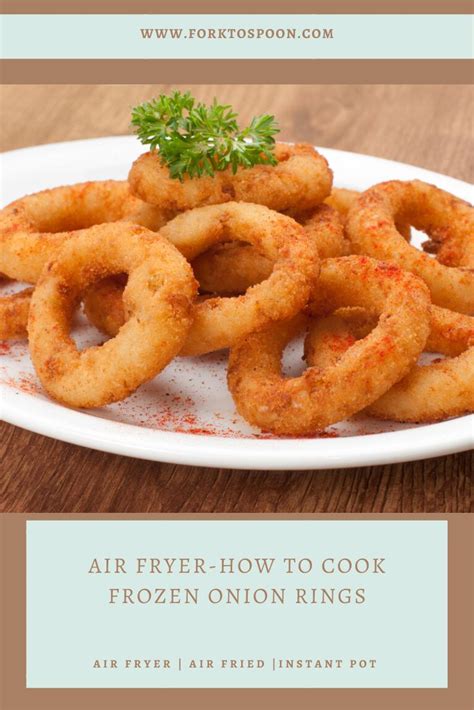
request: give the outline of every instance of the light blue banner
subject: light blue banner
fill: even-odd
[[[473,52],[473,19],[471,15],[265,15],[34,15],[10,14],[1,16],[2,28],[2,57],[6,59],[138,59],[146,58],[173,59],[404,59],[471,59]]]
[[[27,687],[75,688],[92,687],[234,687],[447,688],[447,522],[441,521],[179,521],[30,521],[27,526]]]

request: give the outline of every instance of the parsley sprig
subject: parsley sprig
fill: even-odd
[[[210,106],[197,102],[189,92],[174,91],[170,96],[164,94],[133,109],[131,122],[141,142],[150,145],[152,150],[158,149],[161,162],[169,168],[170,177],[182,181],[185,175],[192,177],[207,175],[213,176],[216,171],[222,171],[230,167],[234,174],[240,166],[247,168],[259,164],[275,165],[277,161],[274,154],[274,135],[280,131],[273,116],[265,115],[254,117],[249,126],[240,130],[237,121],[237,115],[229,105],[218,104],[215,98]]]

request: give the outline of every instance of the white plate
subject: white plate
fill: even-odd
[[[312,469],[363,466],[419,459],[466,450],[473,445],[474,433],[473,417],[463,417],[427,426],[402,425],[359,418],[330,427],[323,437],[294,439],[269,437],[248,426],[236,413],[225,383],[226,356],[220,353],[196,359],[176,358],[156,380],[146,385],[124,402],[88,412],[71,410],[49,400],[42,392],[23,343],[3,344],[0,360],[0,388],[2,419],[38,433],[76,444],[114,453],[152,460],[203,466],[255,469]],[[2,199],[4,204],[25,194],[58,185],[90,180],[126,177],[130,164],[144,150],[136,138],[127,136],[45,145],[5,153],[2,157]],[[334,172],[336,185],[360,190],[383,180],[417,178],[433,183],[465,199],[472,200],[472,187],[466,183],[416,167],[363,155],[322,148]],[[97,333],[82,320],[77,327],[77,338],[84,343],[97,342]],[[298,369],[302,352],[294,345],[285,360],[288,372]]]

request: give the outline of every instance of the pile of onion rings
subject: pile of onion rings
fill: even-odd
[[[239,414],[252,425],[278,436],[312,436],[330,425],[363,412],[379,419],[406,422],[431,422],[474,411],[474,207],[432,185],[417,181],[389,181],[362,192],[333,187],[329,163],[312,146],[275,144],[276,165],[262,165],[177,181],[171,178],[154,150],[137,158],[126,181],[98,181],[54,188],[21,198],[0,210],[0,275],[24,289],[0,297],[0,339],[28,338],[33,364],[46,393],[63,404],[74,407],[99,407],[125,398],[164,369],[176,356],[195,356],[229,347],[228,386]],[[107,337],[102,345],[79,351],[70,333],[77,308]],[[282,375],[282,355],[289,341],[303,334],[306,369],[298,378]],[[411,227],[424,231],[429,239],[420,251],[411,244]],[[442,357],[428,363],[418,359],[426,351]]]

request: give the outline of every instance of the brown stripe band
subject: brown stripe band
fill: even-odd
[[[473,74],[473,61],[466,60],[282,60],[126,60],[3,60],[0,64],[0,71],[3,84],[104,84],[155,83],[159,77],[169,83],[200,84],[204,81],[208,83],[256,84],[265,83],[292,84],[346,84],[350,83],[367,84],[471,84]]]
[[[5,678],[2,697],[4,710],[81,710],[85,708],[107,710],[156,709],[192,710],[240,710],[244,708],[271,708],[275,710],[286,710],[290,707],[306,710],[317,708],[336,710],[401,710],[424,710],[468,709],[472,698],[472,659],[473,599],[472,553],[473,517],[465,514],[435,515],[388,514],[340,515],[192,515],[126,515],[122,514],[104,515],[51,514],[43,515],[10,514],[0,517],[0,541],[4,581],[0,589],[0,626],[2,621],[5,652],[0,660],[0,677]],[[449,668],[449,687],[445,689],[337,689],[149,689],[25,689],[26,596],[26,519],[99,519],[103,520],[122,519],[223,519],[372,520],[409,519],[448,520],[449,610],[448,646]],[[407,629],[407,644],[416,630]]]
[[[163,13],[176,14],[314,14],[472,14],[472,0],[394,0],[380,0],[376,3],[371,0],[358,0],[357,5],[351,0],[295,0],[291,3],[286,0],[274,0],[271,4],[266,0],[228,0],[224,3],[220,0],[201,0],[198,5],[196,0],[116,0],[112,3],[108,0],[69,0],[61,3],[56,0],[2,0],[2,12],[6,14],[137,14],[146,13],[159,14]]]

